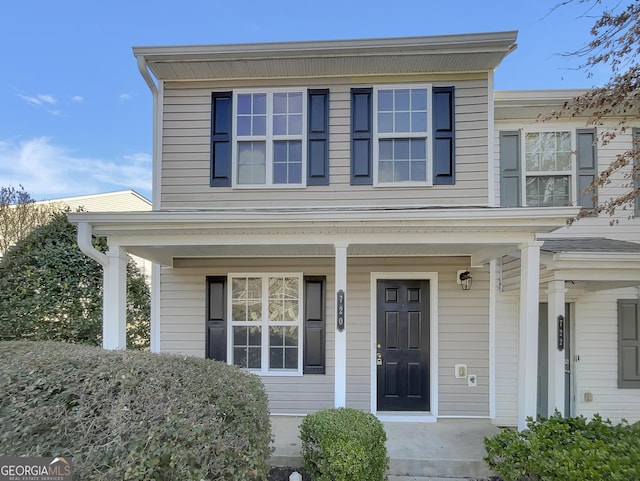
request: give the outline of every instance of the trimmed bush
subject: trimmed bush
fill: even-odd
[[[271,429],[266,394],[259,378],[222,363],[204,359],[129,351],[105,351],[100,348],[47,341],[43,342],[16,341],[0,343],[0,453],[4,455],[29,456],[73,456],[75,480],[125,480],[129,481],[264,480],[268,471],[268,460],[270,455]]]
[[[315,481],[382,481],[388,468],[388,457],[386,447],[386,433],[382,424],[374,415],[350,408],[340,408],[320,411],[307,415],[301,423],[302,452],[305,472]]]
[[[544,480],[581,481],[627,481],[640,479],[640,424],[630,425],[625,422],[615,425],[596,414],[590,421],[583,417],[564,418],[557,411],[549,418],[528,419],[528,429],[522,431],[506,430],[494,437],[485,439],[484,444],[488,454],[485,460],[490,468],[498,472],[505,481],[540,481]]]

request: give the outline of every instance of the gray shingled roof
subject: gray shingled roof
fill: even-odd
[[[632,242],[603,238],[597,238],[592,237],[588,238],[565,238],[545,239],[541,251],[553,253],[583,252],[620,253],[640,253],[640,244]]]

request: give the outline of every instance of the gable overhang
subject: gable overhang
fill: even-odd
[[[541,264],[545,266],[552,280],[556,280],[568,282],[585,282],[587,291],[595,291],[632,286],[640,286],[640,252],[600,252],[596,253],[582,252],[562,252],[558,253],[541,253]]]
[[[141,65],[145,65],[159,81],[177,81],[330,77],[416,74],[427,73],[492,72],[516,46],[517,31],[396,38],[238,44],[142,47],[134,47],[133,52]]]
[[[347,244],[349,257],[431,256],[465,256],[470,266],[480,266],[495,258],[517,249],[520,244],[535,240],[536,233],[549,232],[562,226],[578,211],[574,208],[526,209],[518,208],[436,209],[419,209],[318,210],[312,209],[239,211],[232,209],[215,211],[103,213],[70,213],[69,220],[75,224],[89,226],[92,234],[107,236],[109,244],[124,247],[130,253],[166,266],[176,266],[188,259],[250,257],[333,257],[336,244]]]

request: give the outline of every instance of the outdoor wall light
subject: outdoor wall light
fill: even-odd
[[[472,281],[472,277],[469,270],[457,270],[457,282],[461,287],[462,291],[467,291],[471,289]]]

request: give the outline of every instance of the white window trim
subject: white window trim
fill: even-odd
[[[308,137],[307,126],[308,92],[306,88],[293,87],[289,88],[266,88],[234,89],[232,96],[232,185],[232,189],[295,189],[306,188],[307,176],[307,149]],[[302,136],[278,136],[278,140],[302,140],[302,155],[301,184],[273,184],[273,144],[274,140],[272,132],[273,126],[273,93],[302,93]],[[254,138],[250,136],[243,136],[243,140],[249,141],[253,140],[266,142],[266,182],[262,184],[238,184],[238,176],[237,151],[238,137],[236,131],[237,126],[238,94],[258,94],[262,93],[267,94],[266,127],[266,139],[261,136]]]
[[[550,126],[543,128],[530,128],[521,130],[522,139],[520,143],[521,167],[521,206],[530,207],[527,203],[526,186],[526,181],[527,177],[563,176],[569,176],[569,203],[574,206],[577,205],[577,169],[576,146],[576,127],[562,126]],[[526,168],[526,133],[548,133],[550,132],[569,132],[571,138],[570,153],[572,166],[570,170],[558,171],[528,171]]]
[[[261,370],[244,368],[241,370],[261,376],[303,376],[303,326],[304,304],[303,273],[299,272],[236,272],[227,274],[227,314],[229,329],[227,329],[227,359],[229,365],[234,365],[233,358],[233,328],[237,326],[257,326],[255,322],[234,322],[232,318],[232,302],[233,278],[262,277],[262,306],[263,318],[260,324],[261,328]],[[287,322],[269,323],[268,317],[268,277],[298,277],[298,323]],[[298,327],[298,370],[278,369],[269,369],[269,326]]]
[[[396,188],[433,186],[433,149],[432,114],[433,103],[432,84],[424,83],[410,83],[406,84],[384,84],[373,86],[372,121],[372,137],[373,183],[374,187],[392,187]],[[416,138],[417,135],[397,133],[378,135],[378,90],[401,89],[418,89],[423,88],[427,90],[427,122],[426,145],[426,182],[405,181],[395,182],[379,182],[378,177],[378,172],[379,150],[378,146],[380,138]]]

